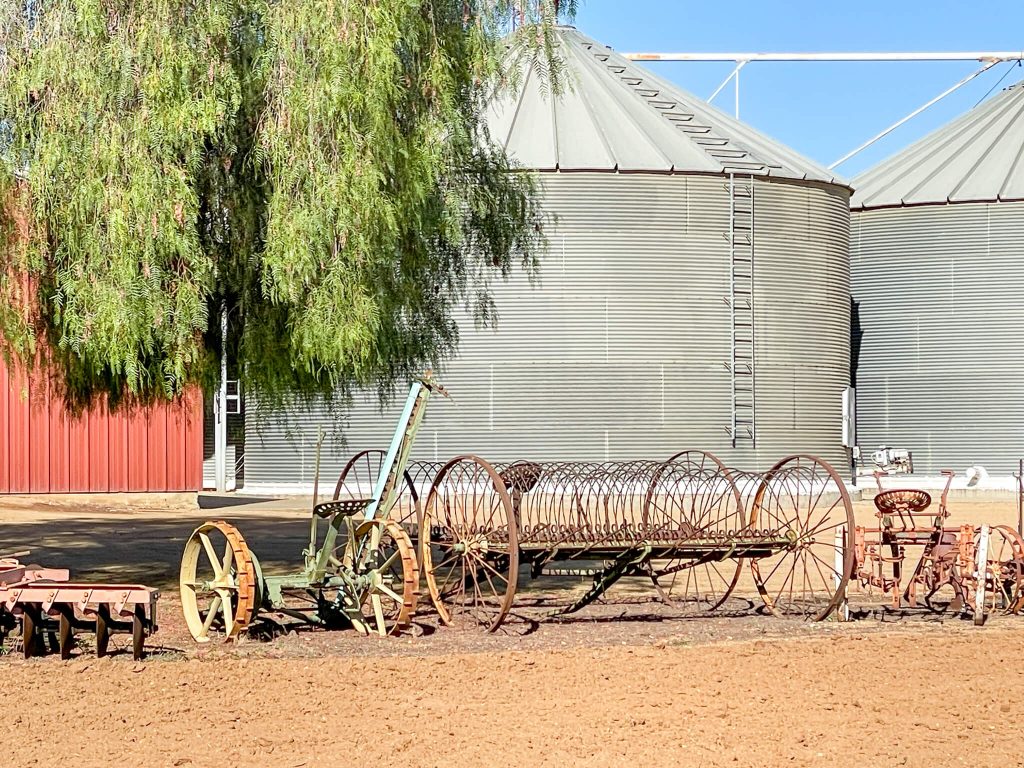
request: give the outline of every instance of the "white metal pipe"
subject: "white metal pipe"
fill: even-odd
[[[738,120],[740,116],[740,71],[746,62],[740,62],[740,65],[737,69],[734,78],[735,104],[735,118]]]
[[[716,89],[708,99],[708,103],[711,103],[734,77],[738,74],[739,70],[745,66],[747,62],[743,61],[740,61]]]
[[[844,62],[943,61],[974,61],[998,63],[1024,60],[1024,50],[1018,51],[972,52],[842,52],[798,53],[715,52],[695,53],[622,53],[625,58],[635,61],[745,62],[760,61],[791,62],[816,62],[827,61]]]
[[[221,332],[221,346],[220,377],[215,407],[215,487],[218,492],[225,492],[227,488],[227,327],[227,312],[226,303],[222,303],[220,316]]]
[[[995,60],[985,64],[979,69],[961,80],[953,86],[879,133],[838,160],[828,166],[829,171],[844,163],[907,122],[923,112],[936,103],[997,64]]]

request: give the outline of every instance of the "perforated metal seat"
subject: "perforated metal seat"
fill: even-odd
[[[922,514],[931,506],[931,496],[925,491],[917,489],[894,489],[879,493],[874,499],[878,517],[884,527],[888,529],[898,528],[903,531],[917,531],[923,534],[934,529],[941,527],[945,514],[944,510],[940,515]]]
[[[881,492],[874,497],[874,502],[879,515],[888,514],[914,514],[922,512],[931,505],[931,496],[926,491],[917,489],[894,489]]]
[[[322,518],[329,518],[336,515],[349,516],[357,514],[363,511],[374,500],[370,499],[342,499],[322,502],[318,504],[314,507],[314,514]]]

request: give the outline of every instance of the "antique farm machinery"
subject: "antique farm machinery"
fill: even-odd
[[[198,642],[237,637],[261,611],[278,613],[311,624],[329,627],[352,627],[366,634],[389,635],[409,626],[417,602],[419,575],[414,546],[405,527],[392,516],[404,487],[409,454],[431,393],[447,394],[429,377],[413,383],[389,449],[379,461],[372,489],[366,497],[344,497],[314,505],[308,546],[303,552],[303,570],[285,575],[265,574],[237,528],[223,521],[209,521],[198,527],[186,543],[180,567],[180,586],[183,611],[189,631]]]
[[[237,528],[221,520],[204,523],[188,538],[181,564],[181,596],[186,622],[196,641],[236,637],[263,611],[326,627],[352,627],[366,634],[389,635],[411,625],[422,577],[442,623],[470,622],[494,631],[509,617],[521,579],[553,575],[593,577],[590,584],[552,614],[570,614],[594,602],[625,576],[650,579],[662,600],[684,610],[707,613],[736,597],[760,605],[771,614],[819,620],[846,614],[850,580],[915,603],[918,594],[937,611],[941,606],[941,589],[952,590],[947,605],[969,607],[979,617],[998,606],[1015,610],[1024,604],[1024,539],[1004,526],[946,528],[945,492],[939,515],[922,524],[931,497],[916,491],[883,492],[876,499],[880,524],[874,528],[857,527],[845,482],[825,460],[804,454],[787,457],[762,474],[730,469],[711,453],[684,450],[666,461],[583,462],[495,464],[467,454],[443,463],[408,461],[430,394],[446,392],[428,377],[411,388],[389,449],[357,453],[344,467],[331,500],[314,504],[303,570],[285,575],[265,574]],[[904,579],[906,548],[920,545],[925,553],[908,579]]]
[[[876,589],[890,596],[892,609],[905,605],[915,608],[920,600],[933,611],[971,612],[975,624],[982,624],[990,612],[1019,612],[1024,604],[1024,540],[1016,530],[1006,525],[948,525],[949,512],[947,498],[954,471],[942,470],[946,480],[937,512],[932,510],[930,493],[916,489],[882,489],[880,479],[874,502],[878,522],[874,527],[857,526],[855,530],[855,581],[868,592]]]
[[[420,561],[432,600],[444,624],[466,619],[494,631],[504,622],[513,605],[522,566],[528,566],[530,576],[569,574],[594,576],[589,589],[556,613],[572,613],[593,602],[624,576],[652,578],[664,600],[708,611],[723,604],[748,573],[747,588],[771,613],[825,619],[842,603],[853,566],[853,511],[845,485],[829,464],[813,456],[790,456],[761,475],[728,469],[711,454],[689,450],[664,461],[553,464],[522,462],[498,467],[476,456],[461,456],[445,464],[436,476],[422,510]]]
[[[160,593],[156,589],[135,584],[111,584],[72,582],[68,569],[55,569],[23,564],[15,558],[25,556],[29,552],[21,552],[0,559],[0,646],[5,635],[17,629],[20,623],[22,653],[26,658],[44,653],[48,642],[51,651],[60,653],[62,659],[69,659],[75,645],[75,631],[94,633],[96,655],[102,657],[107,654],[111,634],[120,632],[131,633],[133,657],[140,660],[144,652],[145,639],[156,630],[156,603]]]

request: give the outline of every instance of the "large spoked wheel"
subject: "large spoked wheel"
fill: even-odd
[[[774,555],[751,562],[752,574],[757,590],[767,610],[777,615],[823,620],[835,611],[843,601],[854,564],[854,521],[851,501],[843,481],[828,463],[814,456],[796,455],[782,460],[765,473],[755,494],[749,526],[780,542]]]
[[[998,535],[996,550],[996,561],[999,565],[995,580],[996,584],[995,591],[999,594],[1003,610],[1008,613],[1017,613],[1024,602],[1024,539],[1015,529],[1001,524],[995,528]]]
[[[728,469],[720,459],[712,453],[696,450],[678,452],[654,472],[644,502],[643,522],[647,529],[664,529],[671,536],[699,538],[740,528],[743,511],[742,499]],[[688,613],[706,613],[718,609],[728,601],[739,580],[743,565],[742,559],[659,560],[651,562],[651,578],[661,600],[668,605]]]
[[[966,591],[968,601],[973,611],[974,624],[983,624],[988,615],[999,612],[1012,612],[1019,605],[1024,578],[1024,542],[1014,529],[1004,526],[983,526],[974,533],[973,543],[974,563],[964,563],[972,572]]]
[[[214,640],[232,640],[246,629],[254,617],[258,608],[259,587],[253,558],[242,536],[234,526],[222,521],[205,522],[195,530],[186,543],[180,566],[180,594],[185,621],[192,636],[198,642],[204,643]]]
[[[349,585],[341,589],[341,599],[355,628],[364,634],[386,636],[400,633],[411,625],[418,597],[419,573],[414,548],[407,533],[397,521],[389,519],[376,519],[357,523],[354,534],[346,542],[341,572]]]
[[[422,534],[420,540],[421,562],[432,601],[443,624],[450,625],[464,621],[482,626],[493,632],[502,624],[511,608],[517,586],[519,562],[517,521],[506,486],[493,466],[484,460],[474,456],[463,456],[450,461],[438,473],[424,507]]]
[[[333,499],[367,499],[372,497],[386,455],[384,451],[371,449],[356,454],[347,462],[340,475],[334,491]],[[421,515],[421,506],[416,484],[407,468],[400,483],[395,504],[388,517],[398,522],[412,537],[416,533]]]

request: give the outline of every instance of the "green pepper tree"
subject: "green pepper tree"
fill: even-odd
[[[188,386],[215,382],[223,347],[233,368],[262,399],[388,387],[451,355],[459,342],[455,312],[465,306],[483,323],[495,319],[490,286],[518,266],[533,271],[545,243],[535,183],[490,138],[484,117],[489,99],[514,84],[524,56],[547,72],[552,91],[563,87],[554,26],[575,13],[575,2],[491,0],[0,0],[0,348],[9,361],[50,366],[70,403],[84,404],[101,394],[115,401],[178,397]],[[221,334],[221,312],[229,319],[227,336]]]

